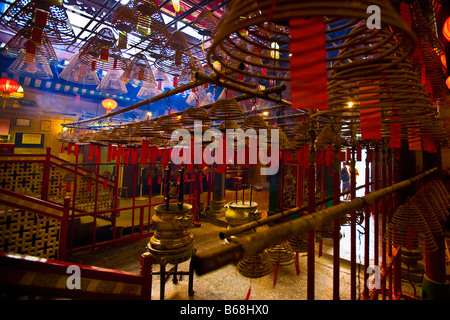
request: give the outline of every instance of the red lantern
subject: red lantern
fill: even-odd
[[[446,80],[446,84],[449,89],[450,89],[450,78],[449,76]]]
[[[8,99],[9,98],[11,93],[17,92],[17,91],[20,87],[19,83],[11,79],[6,79],[2,78],[4,79],[0,79],[0,93],[3,99],[4,99],[3,106],[3,110],[5,107],[6,103],[6,99]]]
[[[106,113],[110,113],[111,111],[112,110],[116,108],[117,106],[118,105],[116,101],[110,98],[109,98],[102,100],[102,106],[106,109]]]
[[[450,41],[450,17],[448,18],[447,18],[445,22],[442,30],[443,34],[443,36],[448,40],[446,41]]]

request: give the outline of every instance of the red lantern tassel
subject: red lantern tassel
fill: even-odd
[[[108,181],[109,180],[105,179],[103,181],[103,189],[107,189],[108,185]]]
[[[68,155],[70,155],[72,150],[72,143],[69,143],[68,146]]]
[[[62,142],[61,147],[60,153],[63,153],[65,148],[64,143],[65,142]]]
[[[79,154],[79,146],[80,145],[76,144],[74,146],[74,156],[78,156]]]

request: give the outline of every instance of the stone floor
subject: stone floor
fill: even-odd
[[[175,284],[170,280],[166,282],[164,299],[169,300],[244,300],[250,292],[249,300],[306,300],[307,277],[306,268],[307,257],[306,252],[299,255],[300,274],[297,276],[294,264],[280,267],[274,284],[274,271],[262,278],[252,279],[243,276],[236,270],[236,264],[231,264],[201,276],[194,275],[194,296],[188,296],[188,276],[183,276],[182,280]],[[149,239],[144,239],[139,241],[116,244],[78,252],[67,259],[71,262],[137,273],[139,272],[139,256],[146,251],[146,246]],[[318,243],[316,243],[315,268],[315,300],[332,300],[332,253],[332,240],[325,238],[323,242],[322,256],[318,257]],[[206,250],[214,246],[225,244],[219,237],[219,233],[228,226],[223,214],[216,219],[202,217],[200,227],[192,227],[191,231],[194,237],[196,251]],[[350,296],[350,273],[349,262],[345,257],[341,259],[340,280],[340,300],[348,300]],[[160,299],[160,282],[159,275],[154,275],[152,286],[152,299]],[[405,281],[402,285],[402,289],[413,294],[414,290],[419,297],[422,291],[419,283],[415,283],[413,287]],[[268,199],[264,193],[256,193],[255,199],[262,207],[266,207]],[[361,278],[356,280],[362,291],[363,285],[363,267],[358,264],[357,267],[360,272]],[[178,265],[178,271],[188,271],[189,260]],[[159,265],[154,265],[153,272],[159,272]],[[227,197],[233,199],[233,195],[227,192]],[[266,225],[257,230],[267,229]],[[346,241],[343,237],[341,245]],[[357,261],[364,261],[359,257]],[[360,294],[359,288],[356,295]]]

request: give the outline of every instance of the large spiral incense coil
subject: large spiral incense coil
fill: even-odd
[[[273,145],[278,145],[279,150],[282,151],[292,150],[295,149],[293,143],[288,138],[286,134],[282,129],[278,127],[268,126],[267,129],[268,134],[268,138],[270,138],[270,144]],[[272,137],[272,130],[277,130],[278,132],[278,141],[275,141]]]
[[[151,137],[157,139],[164,139],[164,138],[161,133],[156,126],[156,123],[152,120],[145,120],[147,121],[143,121],[139,122],[139,126],[135,129],[132,135],[136,137],[145,137],[149,138]]]
[[[149,62],[146,56],[142,53],[138,53],[132,57],[131,62],[127,65],[122,74],[121,79],[125,82],[129,82],[136,87],[144,82],[152,84],[156,87],[157,86],[154,75]]]
[[[245,118],[245,119],[241,126],[242,130],[252,129],[257,130],[262,129],[266,129],[269,127],[268,126],[263,117],[259,115],[250,115]]]
[[[343,141],[343,139],[340,134],[340,127],[337,123],[332,125],[328,125],[324,126],[319,134],[316,139],[315,144],[316,148],[319,149],[324,149],[330,146],[337,144],[341,145]]]
[[[441,223],[445,223],[446,219],[446,213],[441,206],[440,206],[435,194],[429,189],[425,188],[423,192],[426,198],[427,203],[428,202],[435,213],[439,222]]]
[[[60,78],[70,82],[77,83],[84,85],[97,85],[101,82],[95,70],[91,70],[90,67],[79,60],[79,53],[75,53],[72,57],[69,63],[62,71],[59,75]]]
[[[91,70],[100,69],[104,71],[107,71],[118,68],[124,70],[127,65],[125,60],[122,55],[121,51],[115,46],[116,39],[112,30],[105,27],[100,30],[97,34],[88,39],[80,49],[79,54],[79,60],[83,63],[91,68]]]
[[[395,122],[401,123],[403,127],[403,138],[407,138],[407,127],[415,128],[419,124],[422,129],[423,133],[427,132],[435,138],[439,137],[436,131],[436,111],[417,74],[412,69],[412,65],[406,61],[397,64],[393,67],[365,76],[357,76],[343,80],[333,72],[330,76],[328,84],[328,100],[329,110],[321,111],[312,115],[313,120],[342,124],[342,136],[350,136],[354,126],[359,129],[362,110],[368,112],[379,112],[381,127],[381,133],[383,137],[390,137],[390,123]],[[392,60],[387,58],[386,64],[391,64]]]
[[[295,263],[295,256],[293,251],[292,250],[291,246],[288,241],[284,242],[276,245],[275,246],[268,249],[267,250],[271,260],[274,265],[285,266]]]
[[[242,259],[238,262],[237,269],[238,272],[245,277],[250,278],[259,278],[263,277],[267,275],[273,271],[273,265],[270,258],[268,253],[265,249],[264,251],[252,255],[248,257]]]
[[[385,242],[392,246],[405,248],[410,251],[413,248],[417,248],[421,247],[425,252],[432,252],[437,250],[437,246],[429,227],[425,219],[420,211],[413,202],[409,201],[408,203],[399,206],[393,216],[388,226],[384,239]]]
[[[68,44],[74,43],[75,39],[75,35],[68,19],[68,17],[62,1],[53,0],[15,0],[2,15],[0,19],[0,24],[9,29],[18,32],[25,27],[33,26],[34,22],[34,19],[38,11],[42,11],[47,14],[46,22],[45,26],[37,26],[43,29],[43,34],[51,40],[57,43]]]
[[[159,6],[156,0],[133,0],[133,7],[138,13],[138,25],[145,27],[137,30],[140,35],[139,40],[139,45],[146,46],[145,52],[150,55],[153,59],[160,57],[161,52],[163,47],[166,45],[170,35],[165,23]],[[130,43],[134,45],[138,45],[138,42],[133,42],[133,40],[129,39]],[[150,30],[146,33],[145,28],[148,24]]]
[[[434,181],[428,184],[429,189],[430,188],[434,191],[437,196],[441,199],[442,207],[446,209],[450,208],[450,198],[448,193],[441,181]],[[447,211],[446,215],[448,215],[449,214],[447,209]]]
[[[166,134],[170,135],[171,133],[177,129],[178,129],[182,128],[182,124],[180,121],[178,116],[174,114],[168,114],[159,117],[156,123],[156,129],[160,131],[162,131]]]
[[[305,121],[300,121],[294,128],[292,131],[293,137],[293,144],[297,149],[305,146],[305,145],[310,143],[310,126],[309,122]]]
[[[30,40],[32,33],[32,26],[26,26],[18,31],[5,45],[0,52],[4,55],[11,58],[17,58],[26,48],[27,44]],[[38,47],[39,47],[40,54],[46,58],[49,64],[57,64],[59,60],[48,36],[44,32],[42,42]]]
[[[159,57],[155,61],[154,66],[158,69],[169,74],[176,76],[180,76],[181,70],[187,66],[191,63],[193,57],[190,48],[184,35],[181,31],[176,31],[172,34],[171,34],[165,45],[162,49]]]
[[[199,34],[206,36],[210,36],[215,28],[217,23],[217,21],[209,10],[204,10],[199,13],[199,14],[194,20],[192,23],[192,27],[200,29]]]
[[[418,208],[424,217],[429,227],[431,232],[436,233],[442,233],[443,231],[441,224],[438,219],[436,213],[433,209],[430,204],[427,200],[425,194],[422,192],[418,192],[420,193],[416,194],[412,201],[413,201],[414,205]]]
[[[182,66],[175,75],[176,76],[178,76],[177,82],[177,86],[179,86],[190,83],[195,81],[195,74],[196,72],[200,72],[204,73],[204,70],[202,65],[200,61],[197,57],[192,56],[189,61],[188,64]]]
[[[230,3],[227,13],[218,24],[214,40],[207,54],[208,63],[213,70],[213,62],[219,62],[222,68],[217,68],[216,73],[228,81],[235,82],[241,80],[232,75],[241,74],[245,77],[281,81],[286,80],[285,75],[290,69],[290,36],[289,25],[294,19],[323,18],[326,25],[327,60],[328,64],[341,60],[341,64],[338,68],[345,70],[346,77],[353,74],[366,75],[375,71],[365,68],[367,63],[381,60],[401,48],[406,49],[400,54],[395,56],[394,65],[407,57],[412,47],[414,36],[388,1],[375,0],[371,1],[306,1],[280,0],[275,3],[269,0],[258,1],[244,0],[235,0]],[[371,5],[377,5],[380,9],[381,19],[381,29],[370,29],[366,26],[367,8]],[[247,56],[255,56],[261,59],[262,63],[255,61],[247,61]],[[351,29],[357,29],[353,35],[343,31]],[[239,84],[251,87],[250,80]],[[342,52],[344,48],[346,54],[336,58],[338,52]],[[301,52],[295,52],[296,59],[301,59]],[[389,65],[380,65],[376,70],[382,70]],[[275,50],[272,45],[275,41],[278,45]],[[295,39],[294,41],[309,41],[306,39]],[[335,68],[333,64],[327,68]],[[259,73],[262,68],[266,71]]]
[[[240,128],[236,120],[230,119],[231,120],[226,119],[221,122],[218,127],[219,130],[224,131],[228,129],[236,130]]]
[[[425,191],[430,198],[434,200],[434,209],[438,211],[441,216],[441,220],[447,219],[445,217],[449,214],[447,209],[448,207],[446,202],[443,198],[441,193],[438,192],[435,188],[430,185],[425,186]]]
[[[208,113],[209,120],[234,120],[241,119],[245,117],[245,115],[243,111],[235,99],[221,99],[213,103]]]
[[[201,122],[208,120],[208,113],[205,108],[201,107],[188,107],[183,113],[181,117],[180,122],[181,122],[186,125],[190,125],[194,124],[195,121],[203,121]]]
[[[307,238],[306,233],[304,234],[302,234],[294,236],[288,239],[288,241],[293,251],[298,253],[301,252],[306,252],[307,250]]]

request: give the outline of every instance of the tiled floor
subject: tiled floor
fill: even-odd
[[[261,278],[255,279],[250,279],[243,276],[237,271],[235,264],[231,264],[202,276],[194,275],[194,296],[188,296],[188,280],[186,275],[177,285],[168,280],[165,286],[165,300],[244,300],[250,290],[250,299],[269,300],[306,300],[306,289],[307,281],[306,264],[307,260],[306,253],[300,253],[299,258],[300,274],[297,276],[294,264],[279,268],[275,287],[273,272]],[[84,264],[138,273],[139,269],[139,255],[146,251],[146,246],[149,238],[135,242],[118,244],[77,253],[69,258],[69,261]],[[332,299],[332,240],[324,238],[322,256],[318,257],[318,243],[316,244],[315,267],[315,298],[319,300],[327,300]],[[201,227],[193,227],[191,231],[194,237],[196,251],[205,250],[213,246],[221,245],[225,242],[219,238],[219,232],[226,228],[227,223],[223,214],[216,219],[201,218]],[[340,299],[345,300],[350,299],[350,274],[348,258],[341,256],[340,282]],[[268,198],[267,192],[254,192],[254,199],[262,210],[267,210]],[[160,278],[156,274],[153,278],[152,293],[153,299],[160,299]],[[361,277],[357,281],[362,291],[363,283],[363,266],[358,267]],[[179,264],[179,270],[184,271],[188,270],[189,261]],[[235,193],[227,190],[226,199],[230,201],[234,200]],[[341,244],[342,252],[345,252],[347,238],[344,236]],[[120,220],[123,224],[127,219],[127,214],[122,214]],[[412,287],[405,283],[405,291],[411,291]],[[417,293],[421,291],[420,284],[415,284]],[[154,271],[159,272],[159,265],[154,265]],[[257,230],[268,228],[268,226],[264,226]],[[363,260],[359,255],[358,262]],[[359,297],[359,288],[356,293]]]

